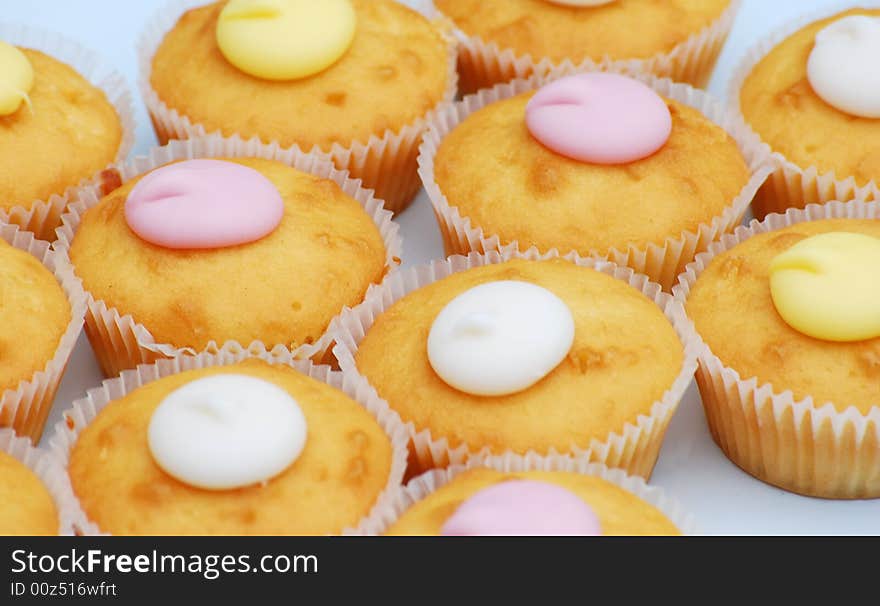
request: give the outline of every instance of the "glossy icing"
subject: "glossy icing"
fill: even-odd
[[[350,0],[231,0],[220,13],[215,37],[222,53],[230,63],[245,73],[268,80],[291,80],[305,78],[322,72],[338,61],[350,47],[356,30],[356,14]]]
[[[880,18],[861,15],[853,15],[837,20],[820,31],[816,36],[815,45],[808,59],[807,73],[810,84],[817,95],[830,105],[850,115],[866,118],[880,118],[880,70],[876,69],[880,54]]]
[[[773,259],[770,269],[770,285],[773,302],[782,319],[796,330],[814,338],[838,342],[850,342],[880,337],[880,240],[863,234],[844,232],[830,232],[804,239]]]
[[[513,281],[493,281],[474,287],[452,300],[435,318],[428,337],[428,358],[435,372],[450,386],[469,394],[485,396],[506,395],[524,390],[546,377],[568,354],[574,339],[574,321],[568,306],[552,292],[529,282]]]
[[[446,536],[601,536],[601,527],[597,516],[585,502],[572,492],[553,484],[528,480],[513,480],[499,483],[480,491],[462,503],[442,527],[441,534]]]
[[[23,103],[29,103],[28,95],[32,89],[34,78],[33,68],[25,55],[16,47],[0,40],[0,117],[15,114]]]
[[[233,162],[202,159],[181,162],[164,166],[145,175],[131,190],[125,204],[125,218],[132,231],[144,240],[158,246],[174,249],[211,249],[235,246],[259,240],[275,230],[283,219],[284,203],[275,185],[256,170]]]
[[[148,443],[155,462],[167,473],[183,483],[206,490],[226,490],[249,486],[267,481],[281,473],[297,460],[305,445],[307,429],[305,417],[295,400],[285,391],[272,383],[246,375],[220,374],[190,382],[169,394],[153,413],[148,430]]]
[[[631,163],[652,155],[665,145],[671,133],[672,123],[670,111],[662,97],[641,82],[621,75],[608,73],[588,73],[562,78],[545,86],[533,96],[526,109],[526,124],[533,137],[547,148],[561,155],[585,163],[608,165]]]

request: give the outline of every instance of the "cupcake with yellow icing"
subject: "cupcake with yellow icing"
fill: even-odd
[[[81,190],[59,233],[58,247],[68,254],[89,298],[85,328],[101,365],[107,376],[160,358],[228,348],[239,350],[254,343],[294,350],[296,357],[323,359],[333,341],[326,332],[331,320],[346,307],[354,306],[399,263],[400,245],[397,228],[380,202],[326,160],[306,154],[211,137],[170,144],[119,169],[115,185],[107,195],[101,186]]]
[[[40,437],[66,366],[81,330],[86,298],[63,256],[50,250],[50,245],[13,225],[0,225],[0,349],[2,356],[0,367],[0,427],[11,427],[20,435],[36,440]]]
[[[418,141],[428,115],[455,95],[457,81],[453,40],[427,1],[417,11],[395,0],[275,0],[214,2],[183,0],[171,10],[164,10],[149,24],[140,41],[141,88],[160,141],[216,133],[324,154],[364,183],[394,212],[405,209],[419,188],[416,167]]]
[[[11,429],[0,429],[0,536],[50,536],[72,532],[70,516],[70,497],[66,487],[66,477],[57,463],[40,450],[33,447],[29,439],[18,437]]]
[[[507,456],[472,460],[467,464],[425,473],[409,482],[386,507],[377,510],[361,528],[362,534],[400,536],[663,536],[686,534],[693,531],[693,523],[676,502],[664,495],[660,489],[649,486],[640,478],[577,458],[559,456],[545,457]]]
[[[333,350],[343,369],[360,372],[411,428],[411,473],[462,463],[475,454],[575,453],[646,478],[652,472],[668,423],[694,371],[693,358],[681,325],[680,309],[647,278],[603,262],[542,257],[532,250],[527,254],[492,254],[456,257],[394,274],[361,305],[344,314],[333,326],[338,345]]]
[[[112,163],[125,157],[133,141],[134,127],[132,117],[131,97],[124,80],[119,74],[102,64],[99,58],[76,43],[54,34],[0,23],[0,221],[16,224],[43,240],[53,241],[71,190]]]
[[[675,289],[700,340],[698,382],[712,436],[732,462],[761,480],[800,494],[830,498],[880,498],[880,477],[877,472],[880,455],[880,392],[877,388],[880,354],[880,292],[874,279],[880,255],[880,211],[877,203],[852,201],[790,210],[737,230],[697,258]]]
[[[406,433],[397,417],[380,399],[368,396],[362,379],[261,350],[252,355],[224,353],[164,360],[109,381],[72,405],[52,440],[53,451],[66,466],[78,509],[74,524],[79,533],[126,535],[332,535],[354,528],[377,507],[384,504],[401,481],[406,464]]]
[[[756,191],[771,169],[766,163],[767,150],[745,126],[708,95],[690,87],[644,75],[596,72],[574,73],[562,70],[551,75],[500,85],[467,98],[441,113],[425,134],[419,159],[420,173],[435,210],[448,254],[463,254],[511,247],[606,258],[645,274],[668,290],[695,254],[740,223]]]
[[[537,73],[545,73],[562,64],[588,66],[629,65],[632,69],[703,87],[707,84],[736,15],[739,0],[676,0],[668,2],[643,0],[435,0],[435,5],[455,24],[460,41],[459,64],[462,91],[469,93],[517,78],[525,78]]]
[[[880,49],[880,8],[854,8],[842,12],[838,9],[801,19],[779,30],[757,44],[744,58],[730,85],[729,98],[751,128],[772,148],[778,169],[756,198],[753,211],[759,220],[771,213],[783,213],[789,208],[802,208],[808,204],[839,200],[880,198],[877,186],[880,181],[880,87],[872,77],[875,59]]]

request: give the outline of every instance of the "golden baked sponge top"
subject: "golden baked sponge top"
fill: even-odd
[[[586,59],[600,60],[606,56],[616,59],[641,59],[669,51],[718,19],[730,4],[729,0],[617,0],[609,5],[579,9],[552,4],[546,0],[434,0],[438,9],[451,18],[464,33],[497,43],[501,49],[513,49],[517,55],[530,54],[536,61],[546,57],[557,63],[567,59],[579,63]]]
[[[33,256],[8,244],[5,240],[0,239],[0,393],[7,389],[15,389],[22,380],[30,380],[35,372],[42,371],[54,356],[62,337],[71,321],[72,311],[65,292],[53,274]]]
[[[57,509],[50,494],[35,474],[22,463],[7,453],[0,452],[0,536],[46,536],[57,535],[59,531],[59,522]]]

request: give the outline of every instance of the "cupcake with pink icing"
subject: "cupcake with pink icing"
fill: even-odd
[[[604,257],[645,274],[668,289],[693,256],[740,222],[756,191],[771,170],[765,163],[769,152],[745,126],[708,95],[685,85],[638,74],[560,71],[500,85],[464,99],[433,122],[421,145],[420,173],[436,212],[448,254],[536,247],[539,251]]]
[[[639,478],[576,458],[564,457],[522,457],[509,455],[472,461],[468,464],[424,474],[412,480],[397,494],[392,503],[376,511],[360,528],[363,534],[435,536],[649,536],[690,534],[694,529],[693,522],[677,503]]]
[[[325,161],[310,155],[249,146],[216,138],[173,143],[108,175],[117,182],[82,190],[64,221],[57,246],[68,254],[88,295],[87,332],[103,369],[108,375],[157,359],[226,348],[240,350],[254,344],[285,349],[301,357],[321,359],[330,344],[324,333],[333,317],[356,303],[398,263],[399,247],[397,229],[379,201]]]

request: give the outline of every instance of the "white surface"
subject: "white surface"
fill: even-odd
[[[671,426],[651,483],[663,487],[694,513],[700,530],[707,533],[736,534],[880,534],[880,501],[840,502],[811,499],[784,492],[752,478],[729,462],[711,440],[704,420],[697,390],[694,384],[687,394]],[[127,76],[137,98],[137,72],[135,46],[141,26],[152,12],[165,4],[165,0],[30,0],[21,3],[4,0],[1,20],[43,27],[61,32],[100,52]],[[835,0],[745,0],[709,90],[719,96],[724,94],[728,78],[739,59],[751,44],[767,33],[791,19],[829,4],[837,4]],[[399,218],[404,238],[404,260],[406,264],[420,263],[442,256],[441,240],[426,196],[422,194],[413,206]],[[100,384],[102,378],[86,340],[81,337],[56,400],[47,435],[72,400],[83,395],[86,389]],[[138,139],[133,153],[142,153],[156,142],[143,106],[138,104]]]

